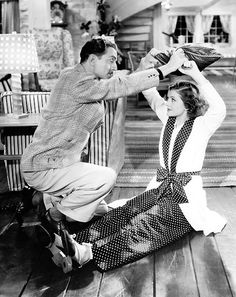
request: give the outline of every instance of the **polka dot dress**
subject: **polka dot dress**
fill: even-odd
[[[137,260],[181,237],[188,232],[192,230],[192,228],[184,216],[178,204],[188,202],[183,187],[191,178],[191,174],[197,174],[194,172],[177,174],[175,171],[176,165],[181,152],[192,130],[193,119],[185,122],[178,134],[175,141],[171,162],[171,172],[163,168],[157,170],[157,180],[162,181],[159,188],[150,190],[139,195],[130,200],[123,206],[109,212],[100,219],[92,223],[85,229],[77,234],[77,238],[78,242],[89,242],[93,244],[93,258],[97,268],[101,271],[106,271]],[[168,161],[168,154],[171,136],[176,118],[170,117],[166,125],[163,137],[163,153],[166,169]]]

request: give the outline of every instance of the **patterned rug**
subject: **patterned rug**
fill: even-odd
[[[134,101],[134,97],[133,103],[129,101],[125,127],[125,140],[126,146],[125,163],[118,177],[116,186],[121,187],[146,187],[148,183],[155,174],[156,169],[159,164],[158,148],[159,136],[161,128],[161,122],[157,119],[155,115],[148,106],[141,107],[137,107]],[[205,187],[236,186],[236,86],[231,82],[223,82],[220,80],[211,80],[226,103],[227,109],[227,115],[222,125],[211,138],[208,144],[203,168],[201,173]]]

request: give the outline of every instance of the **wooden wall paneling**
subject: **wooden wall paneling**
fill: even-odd
[[[119,35],[116,40],[119,42],[124,42],[124,41],[128,42],[132,42],[136,41],[134,42],[143,41],[148,41],[149,39],[149,34],[138,34],[134,35],[130,35],[128,36],[126,35],[122,36],[121,34],[121,36]]]
[[[123,50],[127,51],[134,50],[149,50],[152,46],[153,43],[152,38],[153,33],[152,32],[153,12],[153,8],[150,8],[133,15],[129,18],[125,19],[122,23],[122,28],[118,31],[118,35],[116,39],[118,41],[119,47]]]
[[[109,0],[110,7],[109,12],[109,16],[115,15],[119,15],[119,16],[121,20],[122,21],[132,16],[141,12],[145,11],[146,15],[149,10],[149,8],[161,1],[151,0],[144,0],[146,1],[138,0],[140,1],[134,0],[128,0],[130,1],[123,0],[115,1]]]
[[[120,49],[121,48],[126,51],[138,50],[143,51],[141,50],[146,50],[148,42],[145,41],[141,42],[130,42],[123,41],[119,42]]]
[[[130,18],[126,20],[125,19],[122,23],[122,26],[126,27],[127,26],[139,26],[141,24],[144,26],[152,26],[152,21],[150,17],[143,17],[142,20],[138,16],[136,17],[134,16]]]
[[[119,35],[122,34],[141,34],[148,33],[148,35],[151,31],[151,30],[150,26],[140,24],[139,26],[127,26],[119,30]]]
[[[151,7],[151,8],[143,10],[135,14],[134,16],[140,18],[152,18],[153,16],[153,7]]]

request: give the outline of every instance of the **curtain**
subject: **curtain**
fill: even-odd
[[[195,16],[191,15],[193,16],[185,16],[185,19],[188,31],[193,34],[194,34],[195,30]]]
[[[210,30],[213,19],[214,16],[212,15],[206,15],[202,16],[202,26],[203,34],[205,34],[209,32]]]
[[[169,16],[168,19],[168,33],[171,34],[175,32],[177,20],[178,18],[178,16]]]
[[[229,33],[230,33],[230,23],[231,19],[230,15],[220,15],[220,19],[224,32]]]
[[[13,31],[17,31],[15,32],[20,33],[20,21],[19,8],[19,4],[17,0],[7,1],[3,1],[1,0],[0,3],[2,6],[2,33],[4,34],[12,33]]]

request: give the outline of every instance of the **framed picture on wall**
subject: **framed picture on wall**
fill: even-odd
[[[66,27],[67,25],[66,18],[66,14],[67,4],[65,4],[61,1],[52,1],[50,2],[51,12],[51,25],[54,26]]]

